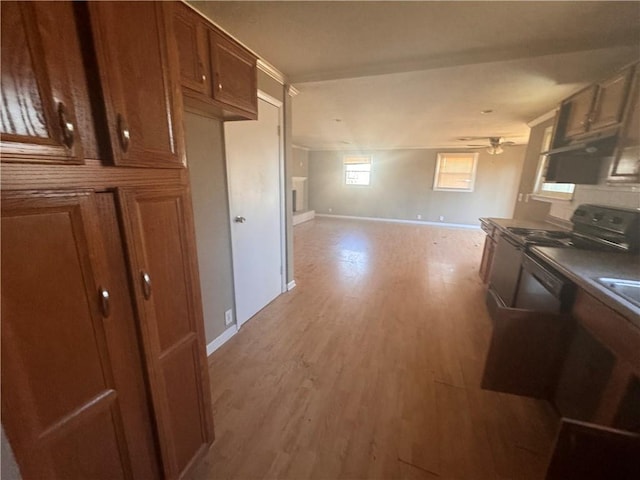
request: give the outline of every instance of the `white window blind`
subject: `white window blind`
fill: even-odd
[[[370,185],[371,173],[371,156],[361,155],[343,156],[344,174],[345,185],[355,185],[366,186]]]
[[[433,190],[445,191],[472,192],[474,188],[477,167],[478,153],[438,153]]]

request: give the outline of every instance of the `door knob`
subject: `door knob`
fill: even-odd
[[[245,223],[246,219],[245,217],[241,216],[236,216],[234,220],[237,223]]]

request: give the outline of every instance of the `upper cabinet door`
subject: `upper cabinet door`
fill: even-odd
[[[175,6],[174,17],[174,30],[179,56],[181,82],[183,86],[206,95],[210,95],[209,60],[206,28],[201,18],[186,5],[178,2]]]
[[[19,161],[63,163],[83,163],[81,143],[76,130],[76,116],[68,73],[67,53],[68,36],[75,34],[75,22],[71,2],[23,2],[1,1],[1,78],[2,110],[0,123],[3,161]]]
[[[622,122],[624,112],[633,69],[628,68],[612,78],[600,83],[590,119],[590,130],[596,130],[616,125]]]
[[[234,42],[215,31],[209,29],[209,36],[213,77],[213,98],[222,103],[251,114],[250,118],[257,119],[257,73],[256,58],[249,52]]]
[[[207,363],[205,351],[203,324],[191,208],[189,192],[183,187],[170,188],[121,190],[120,203],[126,220],[125,229],[137,302],[153,400],[166,479],[179,478],[198,455],[203,453],[213,438]]]
[[[112,148],[115,164],[123,166],[184,167],[184,147],[181,115],[182,110],[177,71],[177,57],[171,27],[169,2],[91,2],[89,6],[96,52],[104,94]]]
[[[589,121],[592,108],[597,89],[597,85],[593,85],[588,88],[583,90],[564,102],[561,110],[567,110],[566,117],[566,121],[564,133],[565,138],[571,137],[585,133],[589,127]]]

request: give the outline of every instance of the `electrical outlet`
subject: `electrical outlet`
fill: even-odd
[[[422,219],[422,215],[420,214],[418,214],[417,217],[418,220],[421,220]]]
[[[233,322],[233,313],[232,309],[228,309],[230,310],[225,311],[225,325],[228,326],[232,324]]]
[[[439,216],[439,221],[442,221],[440,222],[444,221],[444,216]]]

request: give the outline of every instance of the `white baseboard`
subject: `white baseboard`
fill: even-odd
[[[316,213],[316,217],[324,217],[346,219],[360,220],[395,223],[409,224],[420,225],[437,226],[453,228],[476,229],[480,229],[480,225],[458,224],[454,223],[436,222],[417,220],[411,220],[397,219],[373,217],[366,217],[352,216],[328,214],[320,214]]]
[[[220,335],[207,345],[206,349],[207,353],[207,356],[209,356],[223,345],[235,335],[239,331],[235,324],[228,328]]]
[[[287,287],[287,291],[290,291],[296,287],[296,283],[295,280],[291,280],[293,281],[288,282]]]
[[[315,216],[315,211],[313,210],[309,210],[309,211],[298,213],[294,213],[293,218],[293,224],[294,226],[307,221],[312,220]]]

